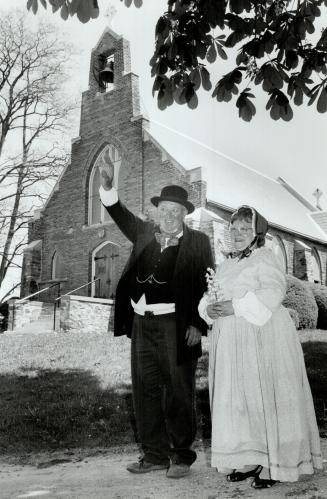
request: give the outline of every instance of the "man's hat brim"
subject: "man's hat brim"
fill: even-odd
[[[164,197],[159,196],[155,196],[151,198],[151,200],[152,204],[157,207],[160,201],[169,201],[177,203],[183,206],[187,209],[188,213],[189,214],[193,212],[195,208],[194,209],[194,205],[190,202],[186,200],[180,199],[179,197],[171,196],[162,196]]]

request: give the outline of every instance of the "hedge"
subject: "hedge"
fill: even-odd
[[[315,329],[317,326],[318,312],[318,308],[312,291],[308,284],[292,276],[287,276],[287,292],[283,304],[285,307],[293,309],[298,313],[299,319],[299,329]]]
[[[296,328],[296,329],[300,329],[299,328],[300,321],[298,312],[295,309],[289,308],[287,309],[293,321]]]
[[[316,303],[318,307],[318,314],[317,329],[327,329],[327,287],[322,285],[312,283],[309,285],[313,293]]]

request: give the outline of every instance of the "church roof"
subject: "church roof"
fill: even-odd
[[[272,224],[281,229],[294,232],[325,243],[327,242],[327,233],[312,219],[311,213],[318,210],[284,180],[280,178],[275,180],[251,168],[186,136],[155,122],[150,122],[150,127],[147,133],[155,139],[156,143],[160,144],[164,154],[172,157],[187,170],[202,166],[202,179],[207,182],[207,200],[223,207],[233,210],[244,204],[252,205]]]
[[[322,211],[317,211],[313,213],[310,214],[310,216],[313,220],[316,225],[326,234],[327,234],[327,211],[324,211],[320,210]]]

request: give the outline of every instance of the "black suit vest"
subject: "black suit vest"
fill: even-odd
[[[161,252],[160,245],[154,238],[144,249],[136,262],[130,277],[130,296],[134,302],[138,302],[142,295],[145,294],[147,304],[162,303],[175,303],[175,290],[173,289],[172,282],[179,249],[179,244],[176,246],[169,246]]]

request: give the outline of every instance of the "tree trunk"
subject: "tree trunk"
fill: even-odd
[[[17,182],[15,199],[13,208],[11,214],[10,219],[10,223],[3,252],[2,257],[0,268],[0,287],[6,275],[7,271],[9,267],[9,260],[10,250],[13,239],[15,232],[16,225],[19,214],[19,208],[21,197],[23,190],[23,183],[25,172],[25,168],[27,163],[28,153],[29,148],[27,144],[26,134],[27,124],[27,100],[25,100],[24,112],[23,119],[23,124],[22,147],[23,151],[22,158],[22,164],[18,168],[18,178]]]
[[[6,275],[8,268],[9,254],[12,241],[14,236],[16,223],[18,215],[19,206],[22,192],[23,172],[23,167],[19,174],[19,179],[18,177],[17,187],[13,209],[11,215],[10,224],[5,243],[2,255],[1,263],[0,268],[0,287]]]
[[[0,140],[0,159],[1,157],[3,148],[8,131],[8,127],[6,123],[2,123],[2,126]]]

